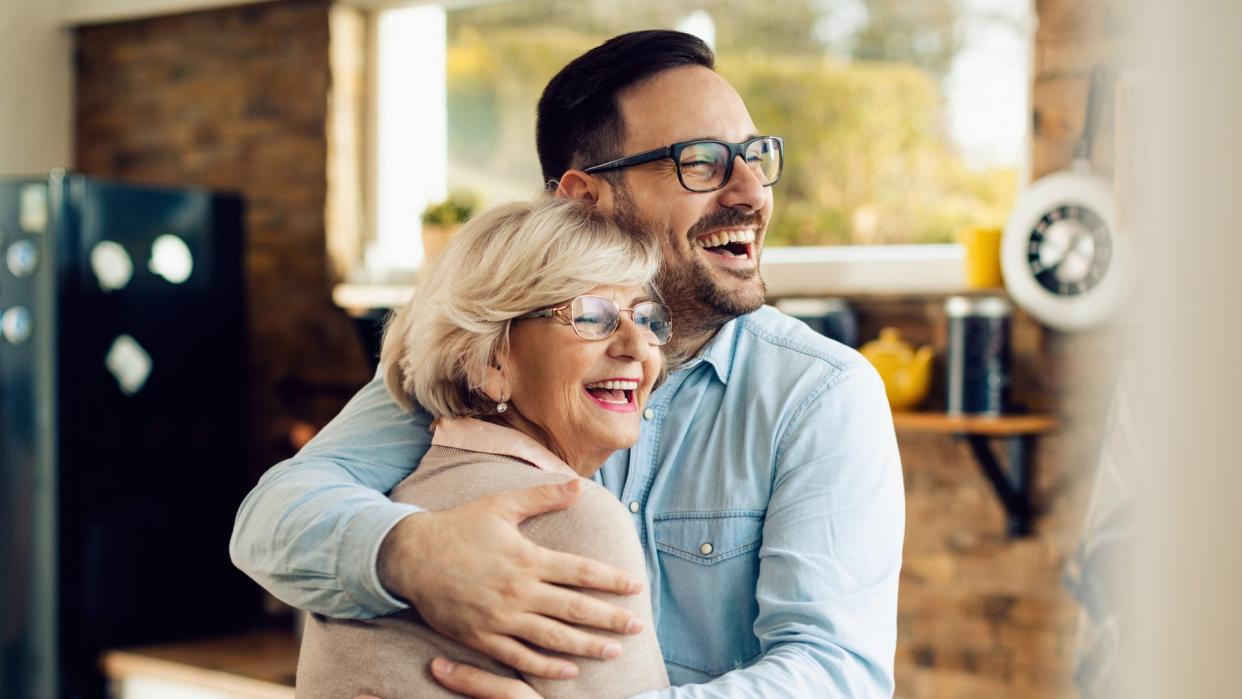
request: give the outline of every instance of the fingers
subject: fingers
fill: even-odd
[[[574,663],[564,660],[550,657],[537,652],[507,635],[487,634],[477,639],[477,644],[468,644],[500,662],[526,674],[552,679],[572,679],[578,677],[578,668]]]
[[[591,634],[537,614],[524,614],[517,621],[512,634],[524,639],[539,648],[579,656],[609,660],[621,656],[622,648],[619,642]]]
[[[619,634],[637,634],[644,628],[642,621],[627,611],[616,606],[582,593],[553,585],[542,585],[533,600],[534,606],[533,610],[547,617],[558,619],[578,625],[612,631]],[[578,655],[587,655],[572,650],[560,649]]]
[[[489,497],[495,501],[496,508],[515,524],[533,516],[547,512],[565,509],[574,503],[582,489],[582,481],[578,477],[562,483],[545,485],[518,491],[505,492]]]
[[[451,691],[478,699],[540,699],[539,695],[528,685],[520,680],[497,676],[468,665],[451,662],[443,658],[436,658],[431,665],[432,674],[439,683]]]
[[[625,595],[635,594],[641,591],[643,583],[624,570],[584,557],[540,548],[541,553],[540,570],[544,581]]]

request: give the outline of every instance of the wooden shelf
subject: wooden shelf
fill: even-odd
[[[196,689],[200,693],[205,692],[249,699],[293,699],[299,645],[291,631],[257,631],[250,633],[215,638],[109,651],[102,655],[101,664],[106,676],[121,686],[123,696],[125,684],[130,681],[158,682],[165,686],[172,685]]]
[[[969,416],[927,412],[894,412],[893,419],[896,430],[908,433],[944,434],[964,439],[969,445],[976,462],[992,487],[1007,516],[1007,530],[1011,536],[1027,536],[1031,534],[1036,511],[1033,494],[1036,442],[1040,436],[1058,430],[1061,424],[1056,417],[1048,415]],[[993,448],[992,441],[1000,440],[1007,453],[1007,468]]]
[[[1055,416],[1030,414],[993,416],[952,415],[945,413],[922,412],[894,412],[893,416],[895,428],[900,431],[945,434],[976,435],[991,437],[1013,437],[1027,435],[1038,435],[1056,431],[1061,426],[1059,421]]]

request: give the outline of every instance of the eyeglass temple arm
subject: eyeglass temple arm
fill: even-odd
[[[554,308],[552,309],[546,309],[530,312],[516,317],[515,319],[529,319],[545,317],[557,317],[558,313],[561,309],[559,308]]]
[[[602,171],[622,168],[654,161],[673,156],[673,145],[621,158],[586,168],[582,171],[589,174]]]

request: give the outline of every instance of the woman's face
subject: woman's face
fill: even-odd
[[[557,318],[526,319],[512,323],[510,334],[510,350],[502,366],[510,387],[510,402],[516,414],[508,417],[519,428],[535,426],[535,435],[583,476],[592,474],[613,451],[634,445],[638,437],[642,410],[661,368],[662,356],[659,346],[652,346],[632,321],[631,313],[621,312],[618,328],[609,338],[591,341],[578,336],[570,325]],[[649,299],[641,288],[628,286],[599,286],[588,293],[614,300],[623,309]]]

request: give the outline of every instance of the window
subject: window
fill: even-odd
[[[469,192],[485,206],[533,195],[542,188],[534,141],[534,108],[543,86],[566,62],[610,36],[639,28],[671,27],[697,34],[717,50],[718,70],[740,91],[761,131],[785,136],[788,158],[768,239],[769,247],[947,243],[965,225],[1003,225],[1026,165],[1031,15],[1030,0],[768,0],[758,3],[747,0],[513,0],[494,2],[420,6],[380,11],[376,24],[378,133],[373,150],[377,155],[373,250],[391,250],[395,240],[408,247],[419,209],[451,192]],[[407,91],[408,117],[385,118],[385,90]],[[373,261],[399,259],[398,253],[372,253]],[[396,43],[406,54],[395,58],[384,47]],[[415,117],[440,122],[415,126]],[[385,218],[390,205],[404,213]],[[385,74],[401,76],[392,88]]]

